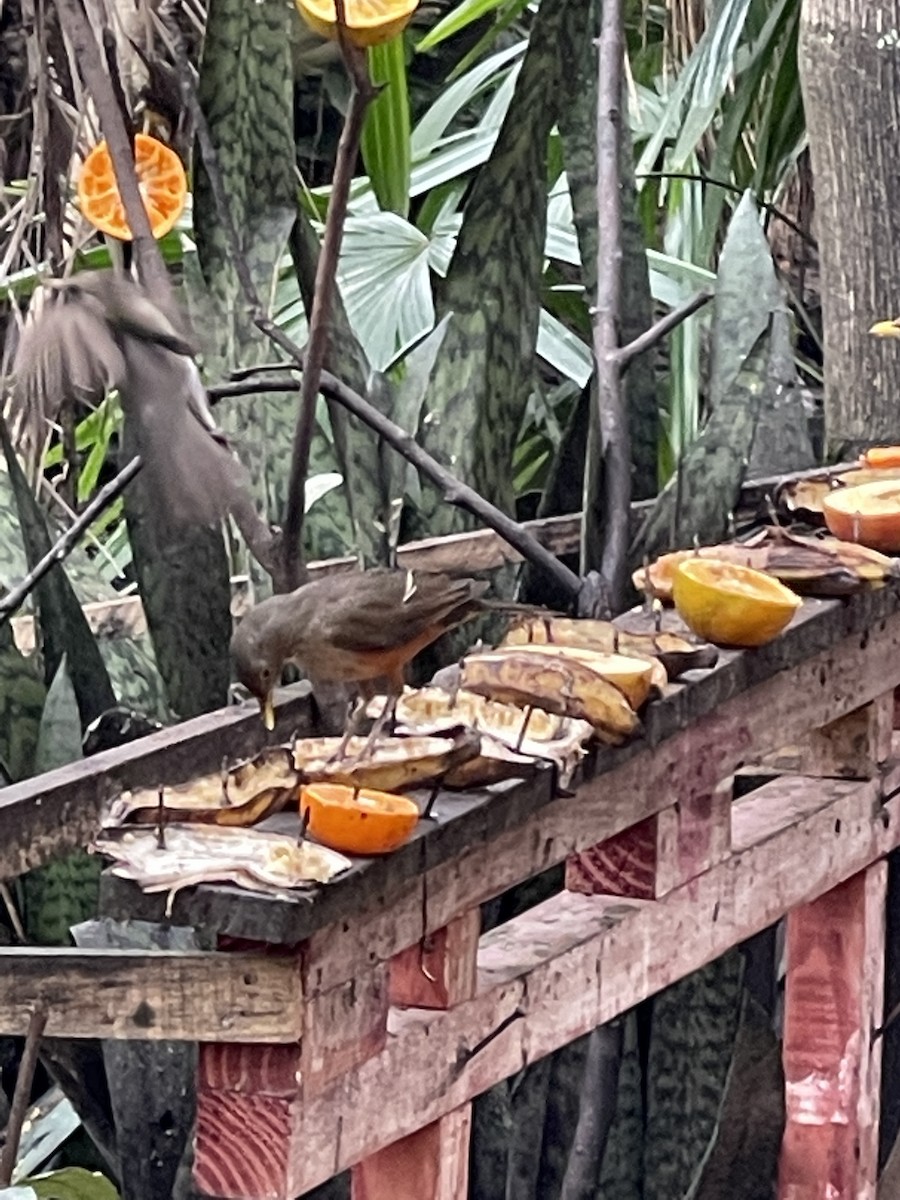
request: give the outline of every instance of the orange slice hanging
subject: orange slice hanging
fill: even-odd
[[[356,855],[378,855],[395,850],[409,839],[419,819],[419,806],[405,797],[365,788],[357,789],[341,784],[314,783],[301,788],[300,812],[310,809],[308,832],[318,841],[329,848]]]
[[[673,580],[673,599],[679,614],[694,633],[718,645],[736,647],[756,647],[773,640],[787,625],[802,602],[801,598],[777,580],[762,572],[720,560],[693,557],[678,563]]]
[[[344,0],[344,11],[348,40],[359,49],[386,43],[401,33],[408,23],[420,0]],[[333,40],[337,38],[337,17],[335,0],[295,0],[299,12],[309,26],[323,37]]]
[[[154,237],[159,239],[172,229],[183,211],[187,195],[187,181],[183,165],[175,152],[158,139],[139,132],[134,141],[135,163],[139,186]],[[107,144],[101,140],[84,159],[77,181],[77,190],[81,211],[90,223],[100,231],[125,241],[132,240],[133,235],[126,217]]]
[[[822,506],[827,527],[833,535],[845,541],[858,543],[886,554],[900,554],[900,479],[887,479],[851,487],[835,489],[823,498]]]

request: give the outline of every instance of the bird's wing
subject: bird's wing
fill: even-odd
[[[428,630],[437,627],[451,628],[475,609],[488,584],[476,580],[400,570],[376,569],[358,574],[336,576],[321,582],[331,586],[323,593],[316,617],[316,632],[337,648],[352,651],[390,649],[415,640]]]
[[[14,384],[12,391],[14,408],[23,415],[29,427],[40,438],[43,421],[55,419],[62,402],[76,399],[96,404],[109,389],[119,386],[125,373],[124,359],[97,304],[64,303],[54,298],[52,302],[43,304],[39,312],[29,316],[19,342],[13,365]]]

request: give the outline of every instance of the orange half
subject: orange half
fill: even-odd
[[[773,577],[757,570],[715,559],[689,558],[678,564],[673,578],[673,599],[679,614],[693,632],[706,640],[722,646],[739,647],[756,647],[773,640],[787,625],[802,603],[801,598]]]
[[[365,788],[359,789],[340,784],[316,783],[303,786],[300,798],[300,812],[310,809],[308,832],[318,841],[332,849],[355,855],[375,855],[391,852],[406,842],[412,834],[419,819],[419,807],[406,797]]]
[[[862,462],[867,468],[878,470],[900,468],[900,446],[880,446],[871,448],[862,456]]]
[[[401,33],[408,23],[420,0],[345,0],[344,11],[348,40],[360,49],[388,42]],[[295,0],[299,12],[308,25],[323,37],[333,40],[337,38],[337,14],[334,0]]]
[[[900,553],[900,479],[889,479],[834,490],[823,498],[822,505],[826,524],[831,533],[842,540],[857,543],[888,554]]]
[[[172,149],[150,135],[137,133],[134,142],[135,164],[139,187],[154,237],[160,239],[173,228],[184,209],[188,192],[186,175],[180,159]],[[101,141],[92,149],[83,162],[77,181],[77,191],[81,211],[95,229],[125,241],[132,240],[133,234],[128,223],[106,141]]]

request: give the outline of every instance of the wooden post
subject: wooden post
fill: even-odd
[[[881,1041],[871,1037],[882,1021],[887,863],[880,861],[808,904],[789,912],[787,920],[787,967],[784,1033],[784,1058],[787,1116],[779,1172],[779,1200],[876,1200],[881,1052]]]
[[[763,758],[762,765],[773,770],[813,776],[873,779],[890,755],[895,703],[893,691],[889,691],[867,704],[812,732],[798,745],[787,747]]]
[[[388,1146],[356,1165],[352,1171],[352,1200],[466,1200],[468,1193],[468,1166],[472,1103],[467,1103],[416,1132]],[[480,911],[474,908],[457,918],[422,942],[399,953],[392,959],[389,993],[392,1005],[444,1010],[475,995],[476,961],[480,929]]]

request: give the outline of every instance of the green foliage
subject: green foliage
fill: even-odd
[[[88,1171],[82,1168],[71,1167],[23,1180],[13,1191],[16,1200],[120,1200],[120,1193],[108,1179],[98,1173]]]
[[[367,53],[371,81],[382,90],[366,113],[361,149],[364,164],[381,209],[406,218],[409,211],[409,188],[411,168],[410,114],[406,72],[406,52],[403,38],[397,37],[385,44],[371,48]]]

